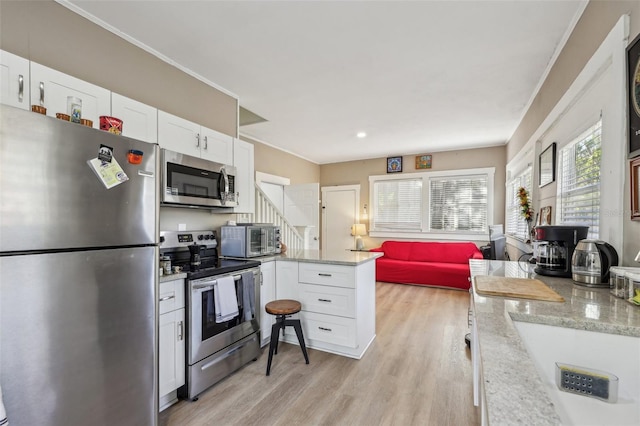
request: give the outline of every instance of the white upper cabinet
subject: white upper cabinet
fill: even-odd
[[[122,135],[132,138],[152,143],[158,143],[158,110],[156,108],[115,93],[111,93],[111,116],[121,119],[123,123]]]
[[[31,61],[31,88],[30,93],[32,105],[44,105],[47,109],[47,115],[55,117],[57,113],[67,113],[67,96],[73,96],[82,100],[81,118],[92,120],[94,128],[99,128],[99,117],[102,115],[111,116],[111,92],[108,90]]]
[[[200,158],[200,125],[160,110],[158,112],[158,144],[163,148]]]
[[[158,143],[163,148],[227,165],[233,164],[233,150],[234,146],[232,137],[168,113],[162,111],[158,111]]]
[[[236,168],[235,187],[235,191],[238,197],[238,206],[234,208],[234,213],[253,213],[255,208],[254,167],[254,148],[253,144],[238,139],[234,139],[234,144],[233,155],[234,159],[233,164]]]
[[[23,109],[30,110],[29,87],[29,61],[26,59],[2,50],[0,50],[0,103]]]
[[[201,154],[202,158],[222,164],[227,165],[232,165],[234,159],[233,155],[234,145],[234,138],[230,136],[205,127],[201,127]]]

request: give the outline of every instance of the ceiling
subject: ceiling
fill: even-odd
[[[240,97],[240,105],[268,121],[240,127],[241,133],[319,164],[382,157],[501,145],[511,137],[556,55],[586,4],[584,0],[438,1],[165,1],[103,1],[57,0],[76,11],[119,32],[149,50]],[[356,132],[367,132],[367,138],[356,138]]]

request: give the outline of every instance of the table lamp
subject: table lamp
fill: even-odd
[[[365,224],[354,224],[351,228],[351,235],[357,236],[356,237],[356,250],[363,250],[364,246],[363,241],[361,237],[367,233]]]

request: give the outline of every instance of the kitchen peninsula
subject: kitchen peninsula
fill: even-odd
[[[564,298],[565,302],[552,302],[511,297],[483,296],[472,291],[473,334],[472,338],[474,371],[474,396],[482,407],[483,424],[500,425],[525,424],[548,425],[585,423],[575,417],[589,415],[595,423],[600,424],[594,417],[609,410],[624,411],[625,418],[614,424],[636,424],[640,417],[640,403],[637,399],[640,357],[640,308],[611,295],[608,288],[592,288],[575,285],[571,279],[548,277],[534,274],[532,266],[525,262],[510,262],[479,260],[470,260],[471,278],[479,276],[525,278],[537,278]],[[571,364],[600,370],[619,375],[620,396],[617,404],[558,391],[554,379],[555,362]],[[624,341],[630,350],[616,352],[615,346],[618,341]],[[637,395],[629,397],[629,389]],[[596,414],[586,414],[592,409]]]
[[[302,322],[302,327],[308,347],[360,360],[375,337],[375,259],[381,253],[356,252],[347,250],[331,252],[316,250],[289,251],[275,258],[275,298],[300,300],[303,309],[298,315]],[[297,345],[297,339],[292,329],[285,329],[285,341]],[[262,326],[270,328],[270,323]],[[261,304],[269,301],[264,299]]]

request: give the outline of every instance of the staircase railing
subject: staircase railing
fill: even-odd
[[[253,220],[245,217],[251,215],[245,215],[243,221],[251,221],[259,223],[272,223],[281,228],[281,241],[287,246],[287,250],[291,249],[296,250],[304,249],[304,238],[300,234],[297,229],[286,220],[282,213],[271,201],[257,184],[255,186],[255,211]]]

